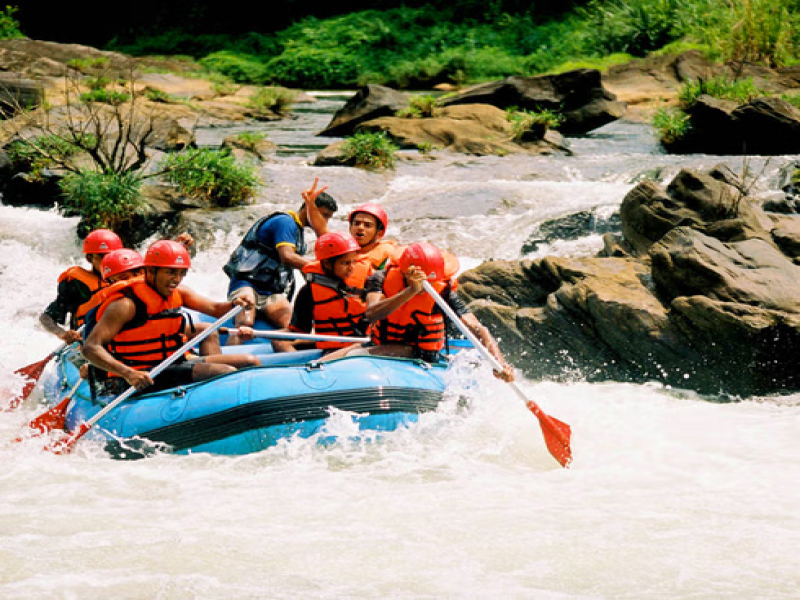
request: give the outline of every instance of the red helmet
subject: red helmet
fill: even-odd
[[[334,232],[330,232],[321,236],[317,241],[315,247],[315,255],[317,260],[322,260],[332,258],[361,250],[358,242],[350,235],[346,233]]]
[[[186,269],[191,268],[191,262],[189,254],[184,245],[172,240],[161,240],[152,244],[147,251],[144,260],[144,266],[149,267],[175,268]]]
[[[109,253],[103,258],[101,265],[101,273],[104,279],[132,270],[141,268],[145,265],[140,254],[134,250],[122,248]]]
[[[353,209],[348,217],[348,222],[351,223],[356,213],[366,213],[376,218],[385,231],[388,227],[388,218],[386,213],[382,207],[375,203],[367,203]]]
[[[106,229],[98,229],[89,233],[84,240],[83,245],[83,254],[105,254],[115,250],[122,249],[123,245],[122,241],[117,234],[110,230]]]
[[[412,264],[419,267],[433,279],[438,280],[445,278],[445,261],[442,253],[435,245],[425,242],[411,244],[407,247],[401,256],[398,262],[399,268],[405,273]]]

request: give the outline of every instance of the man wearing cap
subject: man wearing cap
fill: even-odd
[[[301,269],[313,260],[305,257],[306,247],[304,236],[304,227],[311,227],[318,237],[327,232],[327,222],[338,208],[335,200],[325,192],[326,186],[318,190],[316,178],[312,188],[303,192],[304,203],[298,211],[278,211],[261,218],[254,224],[234,251],[223,269],[230,279],[228,298],[232,300],[241,297],[247,298],[253,307],[239,313],[235,318],[235,327],[253,327],[257,310],[263,314],[267,321],[279,328],[287,328],[293,311],[289,299],[294,291],[294,269]],[[230,335],[228,341],[229,345],[241,343],[238,335]]]
[[[235,305],[251,308],[246,297],[227,302],[215,302],[180,284],[192,264],[185,246],[171,240],[160,240],[149,247],[144,259],[145,275],[128,280],[97,308],[96,323],[88,334],[84,347],[84,355],[95,368],[92,372],[94,377],[93,392],[97,395],[117,395],[129,385],[149,392],[194,382],[230,372],[237,368],[260,365],[260,361],[251,354],[222,355],[216,332],[200,343],[200,358],[189,360],[182,359],[166,369],[153,380],[147,373],[167,358],[183,345],[186,335],[190,338],[209,325],[192,323],[181,308],[185,307],[216,317],[222,316]],[[222,360],[218,363],[215,355],[220,355]]]

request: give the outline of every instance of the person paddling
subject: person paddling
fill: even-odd
[[[445,316],[432,297],[423,290],[422,282],[427,280],[454,312],[503,367],[503,371],[495,371],[496,376],[507,381],[514,381],[513,369],[504,359],[497,343],[486,327],[481,324],[456,293],[458,262],[454,256],[443,253],[433,244],[423,242],[409,245],[404,251],[396,265],[391,265],[384,271],[378,271],[368,278],[365,317],[372,323],[371,336],[376,347],[364,349],[371,354],[412,357],[431,362],[438,361],[445,344],[446,326]]]
[[[365,335],[369,325],[364,317],[366,309],[364,289],[352,280],[361,247],[351,235],[346,233],[331,232],[320,236],[315,245],[315,256],[317,260],[305,266],[302,270],[308,282],[297,295],[289,331],[325,335],[356,337]],[[317,341],[316,347],[321,348],[328,359],[345,354],[340,352],[331,354],[340,349],[346,349],[360,345],[343,342]],[[291,351],[296,349],[292,343],[274,340],[276,351]]]
[[[180,284],[192,264],[185,246],[171,240],[160,240],[149,247],[143,261],[145,274],[126,281],[97,308],[95,322],[87,324],[87,335],[84,346],[84,355],[95,368],[90,370],[93,395],[118,395],[129,385],[141,390],[154,391],[198,381],[233,371],[237,368],[260,365],[258,358],[250,354],[221,355],[218,337],[215,332],[200,344],[201,357],[187,360],[182,358],[153,380],[147,372],[181,347],[186,336],[191,339],[209,324],[194,323],[181,308],[185,307],[219,318],[235,305],[251,308],[246,297],[227,302],[215,302]]]
[[[77,265],[69,268],[59,276],[57,295],[54,301],[49,304],[41,315],[39,321],[46,331],[50,332],[66,343],[78,342],[82,337],[77,330],[83,323],[90,302],[94,294],[107,285],[103,280],[100,270],[102,261],[106,254],[124,247],[122,241],[116,233],[107,229],[98,229],[89,233],[84,240],[82,250],[92,269],[87,269]],[[69,323],[66,329],[60,326]]]

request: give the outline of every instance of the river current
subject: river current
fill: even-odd
[[[511,390],[465,358],[452,368],[452,399],[410,428],[377,438],[326,446],[295,438],[267,451],[242,457],[162,455],[136,462],[116,462],[87,442],[65,457],[41,451],[41,441],[12,442],[27,421],[43,409],[30,403],[0,418],[0,598],[797,598],[800,592],[797,550],[800,546],[800,395],[733,399],[706,397],[656,384],[588,383],[521,380],[521,387],[544,411],[571,425],[574,464],[561,470],[545,449],[537,420]],[[645,175],[667,183],[681,167],[706,169],[722,162],[741,172],[742,157],[668,156],[660,152],[647,124],[618,122],[571,141],[575,157],[476,157],[441,154],[421,161],[401,160],[392,173],[312,167],[313,154],[332,140],[315,137],[344,99],[322,94],[318,103],[297,106],[298,119],[259,126],[281,147],[278,156],[262,168],[261,211],[299,206],[300,192],[318,177],[342,206],[331,228],[344,231],[346,213],[359,202],[378,200],[390,213],[390,236],[404,243],[425,239],[454,251],[467,268],[491,258],[520,259],[522,245],[538,223],[579,210],[614,211],[630,188]],[[0,206],[0,318],[4,333],[0,350],[0,388],[20,388],[14,369],[44,358],[59,342],[37,327],[37,317],[54,296],[58,273],[82,260],[74,220],[53,212]],[[250,211],[199,252],[184,283],[213,298],[223,298],[227,281],[220,268],[256,213]],[[792,157],[750,158],[747,166],[760,176],[754,190],[774,195],[778,168]],[[537,254],[589,255],[601,248],[599,234],[558,242],[537,249]],[[350,414],[332,414],[327,430],[344,435],[353,430]],[[208,129],[198,132],[199,144],[214,145],[231,130]],[[470,395],[470,408],[457,406],[459,392]]]

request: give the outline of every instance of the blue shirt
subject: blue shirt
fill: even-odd
[[[296,240],[298,228],[302,231],[302,227],[294,211],[287,211],[288,214],[277,214],[263,223],[256,232],[256,236],[259,242],[266,246],[277,249],[282,246],[287,245],[296,250]],[[272,291],[260,289],[250,281],[239,279],[231,279],[228,290],[228,295],[236,290],[246,286],[251,287],[261,295],[272,295]]]

